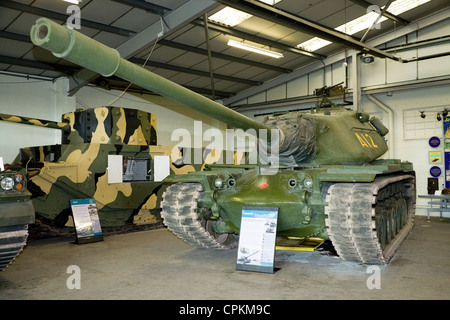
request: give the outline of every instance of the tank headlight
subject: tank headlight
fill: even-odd
[[[18,182],[18,183],[22,182],[23,178],[24,177],[20,174],[17,174],[15,178],[16,182]]]
[[[1,189],[5,190],[5,191],[13,189],[14,185],[14,180],[10,177],[5,177],[0,181],[0,185]]]
[[[313,180],[308,178],[304,180],[304,187],[309,189],[312,188],[313,184]]]
[[[215,177],[214,184],[215,188],[222,188],[223,184],[223,182],[221,178],[217,177],[216,179]]]

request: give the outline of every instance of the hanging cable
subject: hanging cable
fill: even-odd
[[[151,50],[142,66],[143,69],[145,67],[153,52],[159,40],[160,36],[162,37],[165,33],[164,28],[162,16],[161,18],[160,16],[161,22],[162,31],[159,33],[158,34],[156,39]],[[130,87],[132,85],[131,81],[128,86],[114,99],[105,106],[110,106],[119,100],[126,92]]]

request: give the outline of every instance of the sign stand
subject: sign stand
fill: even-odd
[[[74,223],[76,231],[76,243],[81,244],[100,241],[103,241],[103,237],[97,210],[96,204],[94,199],[77,199],[75,200],[70,200],[73,216]]]
[[[266,273],[274,273],[275,246],[278,212],[278,208],[262,207],[242,207],[242,213],[238,252],[236,266],[236,270],[261,272]]]

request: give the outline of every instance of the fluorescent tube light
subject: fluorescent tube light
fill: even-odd
[[[335,30],[343,32],[349,35],[351,35],[363,30],[370,28],[376,20],[379,14],[375,12],[370,12],[347,23],[335,28]],[[389,7],[387,11],[395,15],[399,15],[403,13],[421,5],[432,0],[397,0],[392,3]],[[330,44],[331,42],[315,37],[296,46],[309,51],[315,51],[325,46]],[[388,19],[382,15],[377,23],[380,23]]]
[[[280,53],[273,51],[261,48],[247,44],[233,40],[228,40],[228,45],[245,50],[264,55],[275,58],[280,58],[284,57],[282,53]]]

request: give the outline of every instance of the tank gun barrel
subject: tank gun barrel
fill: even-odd
[[[31,39],[34,44],[50,51],[57,57],[62,58],[107,77],[114,75],[147,89],[202,113],[224,122],[234,127],[246,130],[254,128],[257,132],[261,129],[265,129],[270,142],[270,131],[268,127],[220,104],[177,84],[122,58],[117,50],[106,46],[74,30],[60,25],[46,18],[39,18],[31,29],[30,34]]]
[[[0,121],[4,121],[8,122],[17,123],[36,126],[41,127],[56,129],[57,129],[68,132],[72,129],[70,129],[70,125],[69,123],[52,121],[33,118],[24,117],[5,114],[0,114]]]

